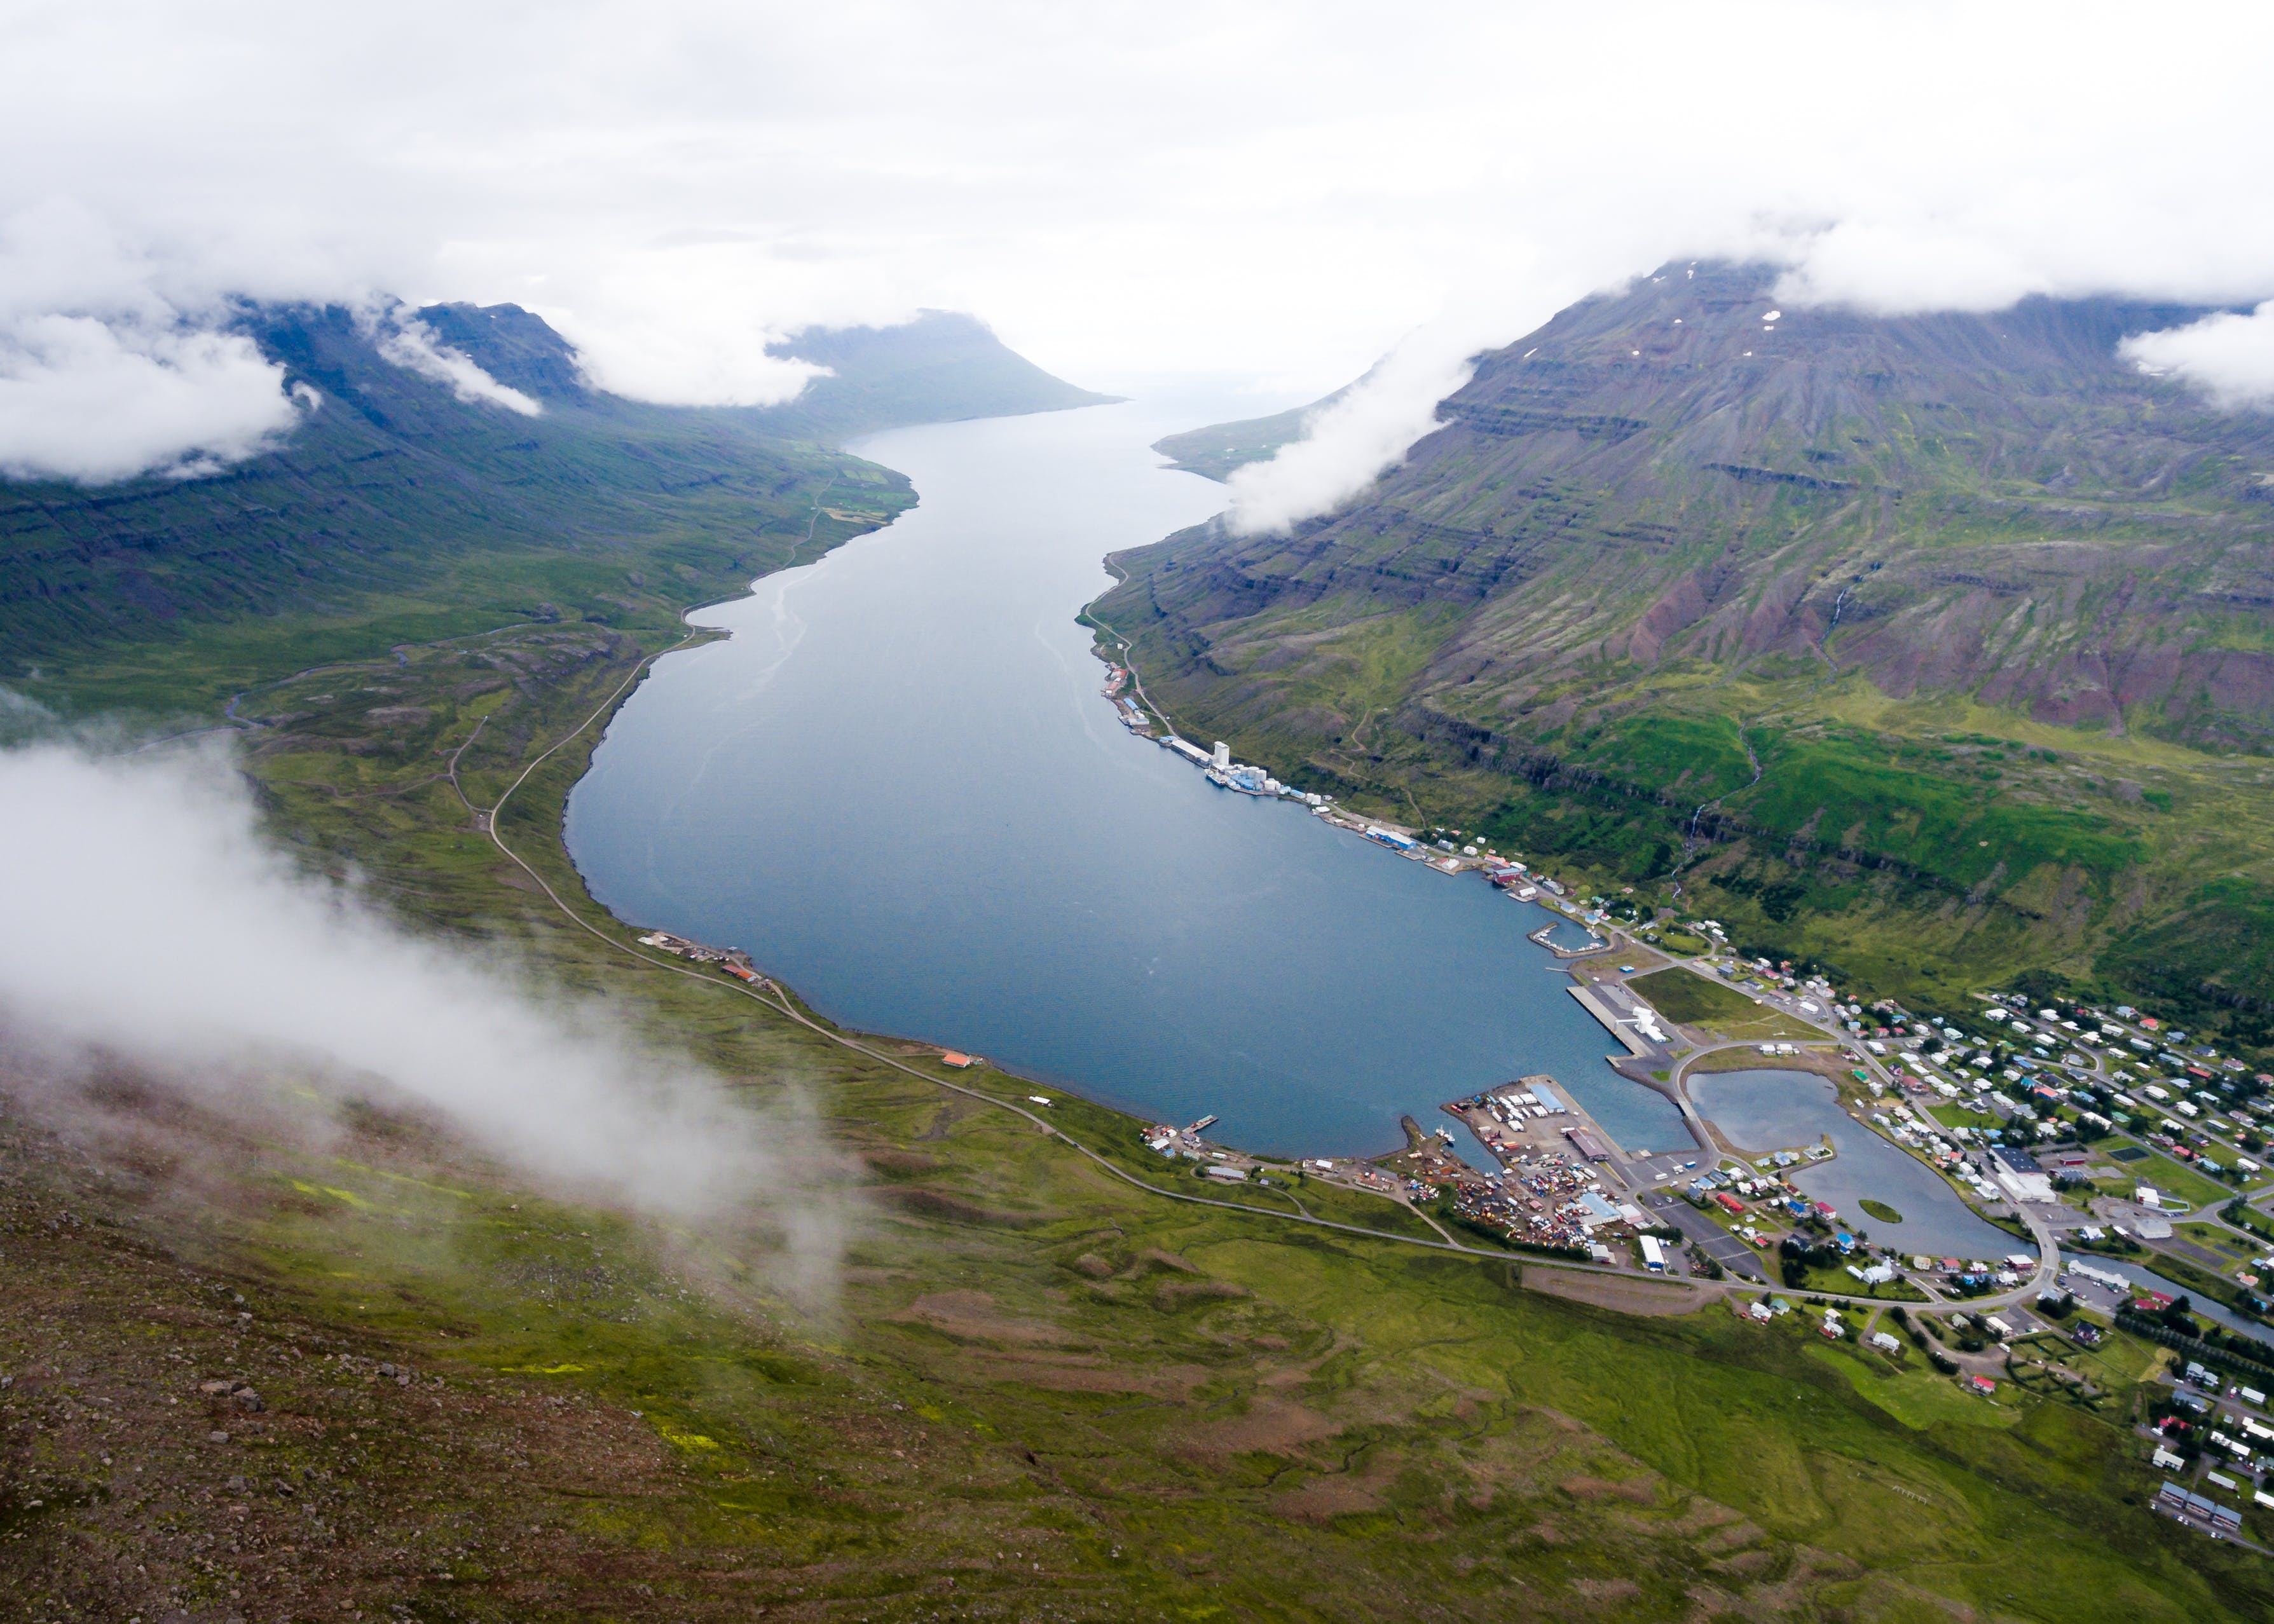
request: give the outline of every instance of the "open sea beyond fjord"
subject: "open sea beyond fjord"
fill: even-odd
[[[748,952],[830,1018],[854,1028],[945,1043],[1147,1116],[1187,1122],[1213,1111],[1222,1141],[1279,1154],[1365,1154],[1397,1147],[1402,1113],[1435,1128],[1440,1102],[1528,1072],[1551,1072],[1630,1151],[1690,1146],[1670,1101],[1609,1071],[1610,1036],[1572,1000],[1551,956],[1525,938],[1549,916],[1467,876],[1448,876],[1330,828],[1296,805],[1231,793],[1117,722],[1078,610],[1111,582],[1100,558],[1205,519],[1225,505],[1223,486],[1162,467],[1148,442],[1181,425],[1135,403],[888,432],[855,448],[912,477],[921,504],[892,525],[689,618],[733,637],[665,658],[614,718],[568,810],[568,846],[595,896],[622,919]]]

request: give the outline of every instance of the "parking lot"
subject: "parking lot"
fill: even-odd
[[[1680,1229],[1688,1241],[1694,1241],[1702,1252],[1732,1275],[1767,1284],[1766,1268],[1761,1253],[1743,1240],[1723,1229],[1677,1192],[1656,1189],[1641,1195],[1641,1202],[1660,1221]]]

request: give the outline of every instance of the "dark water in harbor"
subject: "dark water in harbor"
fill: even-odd
[[[1938,1174],[1841,1109],[1833,1084],[1812,1073],[1782,1070],[1748,1070],[1691,1077],[1688,1092],[1700,1116],[1715,1124],[1731,1143],[1758,1154],[1814,1144],[1828,1132],[1837,1154],[1831,1162],[1787,1169],[1784,1175],[1809,1198],[1836,1208],[1844,1225],[1864,1229],[1873,1242],[1908,1252],[1987,1260],[2037,1248],[1979,1218]],[[1865,1197],[1882,1202],[1901,1214],[1901,1223],[1872,1219],[1859,1205]]]
[[[857,448],[912,477],[922,504],[893,525],[692,618],[734,636],[664,660],[615,719],[568,808],[568,846],[596,896],[623,919],[742,949],[835,1020],[870,1031],[943,1042],[1141,1114],[1185,1121],[1215,1111],[1224,1142],[1280,1154],[1369,1154],[1397,1147],[1401,1112],[1434,1129],[1440,1102],[1531,1071],[1552,1072],[1630,1150],[1691,1147],[1672,1104],[1603,1064],[1618,1045],[1572,999],[1551,955],[1524,938],[1550,915],[1499,895],[1476,876],[1448,876],[1327,826],[1294,805],[1233,794],[1116,722],[1077,611],[1111,583],[1101,556],[1204,519],[1223,506],[1221,485],[1160,467],[1148,443],[1203,416],[1162,421],[1126,406],[891,432]]]

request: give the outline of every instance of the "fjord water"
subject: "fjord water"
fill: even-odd
[[[1133,404],[887,432],[855,448],[911,477],[921,504],[892,525],[689,618],[732,638],[666,658],[617,715],[568,805],[568,844],[593,894],[622,920],[736,947],[845,1026],[946,1044],[1148,1116],[1182,1121],[1216,1112],[1223,1141],[1279,1154],[1370,1154],[1398,1146],[1401,1113],[1435,1128],[1440,1102],[1525,1073],[1552,1072],[1630,1150],[1690,1146],[1670,1102],[1608,1070],[1608,1035],[1568,996],[1569,979],[1525,936],[1548,917],[1468,876],[1449,877],[1329,827],[1294,805],[1231,793],[1116,721],[1077,611],[1111,583],[1101,558],[1204,519],[1224,506],[1223,486],[1162,467],[1148,441],[1180,425]]]

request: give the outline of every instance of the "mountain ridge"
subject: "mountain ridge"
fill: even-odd
[[[156,675],[190,622],[238,624],[250,642],[273,642],[286,671],[355,643],[344,623],[370,617],[384,639],[429,640],[446,624],[468,629],[549,614],[608,621],[663,604],[668,572],[681,595],[722,596],[753,575],[885,522],[914,500],[905,480],[837,448],[846,434],[953,410],[1056,410],[1092,398],[1013,356],[969,318],[943,319],[913,335],[867,328],[846,378],[819,380],[820,408],[725,409],[654,406],[595,390],[563,336],[519,306],[432,305],[414,313],[436,342],[541,405],[535,417],[457,395],[452,387],[388,359],[369,321],[336,305],[242,306],[233,326],[278,365],[304,403],[295,432],[270,450],[196,479],[146,477],[94,489],[56,481],[0,483],[0,639],[9,652],[0,679],[66,710],[87,703],[172,699],[177,674]],[[244,686],[215,669],[198,677],[207,697]]]
[[[1382,811],[1471,825],[1496,816],[1534,849],[1593,850],[1607,878],[1811,889],[1835,914],[1887,898],[1846,870],[1862,865],[1925,876],[1953,911],[1937,973],[2037,959],[2089,974],[2091,952],[2225,875],[2274,907],[2263,816],[2181,831],[2154,802],[2176,793],[2202,810],[2240,803],[2246,763],[2274,742],[2274,421],[2217,409],[2117,359],[2122,336],[2200,316],[2189,306],[2031,299],[1998,314],[1873,318],[1843,311],[1777,311],[1766,267],[1668,266],[1623,292],[1583,302],[1480,362],[1433,432],[1359,501],[1271,537],[1235,537],[1218,521],[1116,558],[1131,577],[1095,607],[1133,649],[1159,703],[1308,788],[1378,798]],[[1786,949],[1804,945],[1810,923],[1719,892],[1712,904]],[[1819,936],[1813,947],[1853,963],[1861,944]],[[2274,997],[2264,965],[2240,997]]]
[[[730,413],[764,433],[787,439],[834,440],[915,423],[1023,414],[1118,402],[1120,398],[1067,384],[1003,345],[984,322],[969,314],[927,309],[903,324],[802,327],[768,346],[770,354],[826,367],[790,400],[766,406],[684,409]],[[512,304],[486,306],[457,304],[427,306],[416,312],[442,343],[464,354],[496,380],[541,401],[586,405],[614,397],[585,378],[572,344],[539,317]]]

